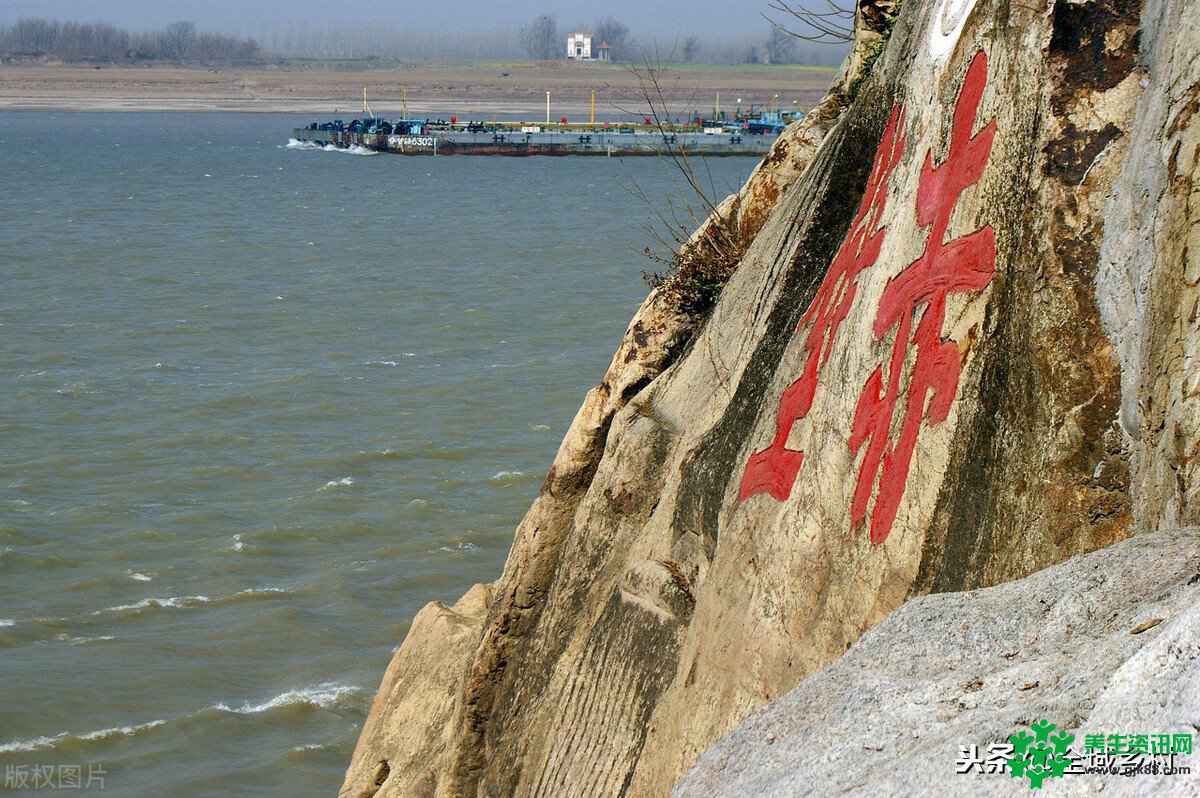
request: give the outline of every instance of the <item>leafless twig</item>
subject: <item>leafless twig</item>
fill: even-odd
[[[701,207],[700,215],[689,204],[683,221],[673,203],[667,202],[667,212],[652,203],[647,203],[662,226],[650,232],[665,252],[656,253],[648,246],[644,252],[647,257],[664,267],[664,271],[644,274],[651,286],[658,288],[671,298],[682,311],[698,315],[707,313],[711,309],[725,284],[738,266],[748,243],[736,222],[718,207],[715,197],[706,190],[684,145],[679,141],[669,102],[663,87],[663,69],[661,63],[647,57],[642,64],[630,68],[638,80],[643,101],[650,110],[651,124],[661,140],[661,148],[684,178]]]
[[[784,0],[771,0],[768,4],[770,9],[778,14],[784,14],[791,17],[803,27],[793,29],[764,13],[763,17],[776,29],[803,41],[829,44],[850,43],[853,39],[854,9],[842,6],[832,0],[824,0],[830,10],[824,11],[817,11],[795,6]]]

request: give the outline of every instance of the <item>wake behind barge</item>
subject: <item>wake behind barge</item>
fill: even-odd
[[[770,150],[778,134],[776,129],[753,129],[740,125],[716,125],[665,132],[646,125],[588,126],[579,125],[479,124],[461,125],[408,120],[385,126],[358,124],[347,125],[328,123],[293,130],[293,138],[316,146],[346,148],[359,147],[380,152],[408,155],[566,156],[571,155],[622,157],[664,155],[669,153],[708,156],[762,156]]]

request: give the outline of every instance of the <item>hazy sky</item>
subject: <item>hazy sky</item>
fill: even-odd
[[[191,20],[208,29],[240,33],[283,22],[304,21],[355,26],[368,23],[425,30],[445,30],[457,27],[471,32],[522,24],[534,15],[547,11],[556,14],[561,28],[609,14],[625,22],[639,38],[671,37],[677,34],[724,35],[763,31],[766,25],[759,13],[767,9],[767,0],[735,2],[712,0],[611,0],[600,4],[565,0],[508,0],[502,4],[485,0],[457,0],[453,2],[425,2],[410,0],[354,0],[348,3],[325,0],[103,0],[0,0],[0,22],[11,22],[24,15],[88,21],[103,20],[133,29],[156,28],[179,19]]]

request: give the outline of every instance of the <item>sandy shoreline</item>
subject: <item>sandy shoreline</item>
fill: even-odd
[[[411,114],[456,114],[465,117],[523,113],[537,119],[545,115],[545,92],[551,92],[553,115],[579,118],[588,115],[591,91],[597,92],[597,113],[605,116],[639,114],[644,111],[637,76],[618,66],[519,65],[424,67],[371,71],[319,71],[282,69],[214,70],[171,67],[0,66],[0,110],[75,111],[207,111],[324,114],[352,114],[360,110],[362,91],[365,86],[373,111],[388,115],[398,115],[406,99]],[[832,71],[789,67],[732,66],[728,67],[689,67],[666,73],[661,82],[674,112],[684,113],[692,109],[711,110],[719,92],[724,109],[733,109],[740,97],[744,107],[773,103],[803,111],[821,97],[832,77]]]

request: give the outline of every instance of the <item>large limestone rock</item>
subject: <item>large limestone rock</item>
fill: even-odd
[[[385,781],[396,795],[428,794],[438,779],[432,767],[450,744],[445,734],[435,734],[433,730],[448,730],[463,682],[462,662],[472,654],[492,596],[489,586],[476,585],[449,609],[437,601],[427,605],[415,616],[402,647],[397,651],[385,673],[356,747],[342,793],[346,795],[373,795]],[[410,722],[410,717],[420,717],[419,723]]]
[[[1098,295],[1106,327],[1121,359],[1123,396],[1121,420],[1126,437],[1135,442],[1133,494],[1145,509],[1139,520],[1143,528],[1195,522],[1200,512],[1200,257],[1200,199],[1197,194],[1200,125],[1192,126],[1200,106],[1200,22],[1194,4],[1183,0],[1145,0],[1140,57],[1145,84],[1139,98],[1124,162],[1106,207],[1105,224],[1110,233],[1102,240]]]
[[[840,660],[754,715],[705,754],[671,794],[676,798],[791,798],[796,795],[1011,796],[1029,791],[1005,773],[954,773],[965,746],[976,746],[980,760],[990,747],[1042,718],[1079,734],[1076,741],[1082,752],[1084,729],[1099,733],[1194,733],[1200,714],[1200,530],[1193,529],[1140,536],[1005,585],[969,592],[916,597],[866,634]],[[1197,795],[1200,775],[1121,777],[1073,775],[1044,782],[1042,793],[1050,795]]]
[[[754,710],[833,662],[869,629],[914,596],[996,585],[1143,532],[1200,522],[1195,223],[1197,34],[1181,0],[1045,0],[908,0],[893,21],[890,0],[861,0],[856,46],[829,98],[787,137],[722,209],[753,241],[708,319],[683,315],[657,290],[638,312],[600,385],[588,394],[516,538],[501,578],[459,608],[427,610],[396,655],[347,774],[343,796],[662,796],[716,739]],[[430,632],[440,624],[454,629],[449,645]]]

